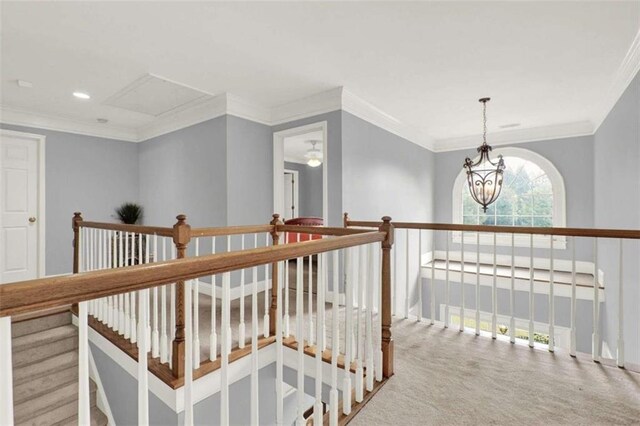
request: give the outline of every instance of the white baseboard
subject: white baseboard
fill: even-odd
[[[95,362],[92,351],[89,349],[89,368],[90,378],[96,383],[97,389],[97,393],[96,404],[99,409],[107,416],[108,422],[108,426],[116,426],[112,411],[107,397],[98,371]],[[76,318],[75,316],[72,318]]]

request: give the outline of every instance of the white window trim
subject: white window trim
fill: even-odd
[[[530,150],[516,147],[504,147],[493,149],[492,155],[498,155],[518,157],[536,164],[544,171],[551,183],[553,190],[553,227],[566,227],[566,193],[563,177],[554,165],[548,159]],[[452,191],[452,223],[457,224],[463,223],[462,216],[462,198],[459,194],[467,183],[465,170],[461,170],[454,183]],[[528,247],[530,243],[530,236],[526,234],[515,234],[514,245],[518,247]],[[548,236],[534,235],[533,246],[539,248],[548,248],[550,244]],[[508,232],[496,235],[496,246],[511,246],[511,237]],[[480,233],[480,245],[493,245],[493,233]],[[554,236],[554,249],[566,249],[566,236]],[[476,244],[476,233],[465,233],[465,244]],[[452,242],[461,244],[461,232],[452,232]],[[510,227],[505,226],[505,230]]]

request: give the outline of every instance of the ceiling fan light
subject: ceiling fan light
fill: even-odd
[[[320,159],[316,158],[309,158],[307,162],[307,165],[311,167],[317,167],[321,165],[322,163],[322,161]]]

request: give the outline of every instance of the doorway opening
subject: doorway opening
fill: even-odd
[[[308,224],[327,224],[328,213],[327,198],[327,168],[326,121],[274,133],[274,200],[275,212],[279,213],[284,221],[292,221]]]

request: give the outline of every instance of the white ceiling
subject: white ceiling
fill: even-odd
[[[284,138],[284,153],[285,161],[287,161],[306,164],[307,160],[305,156],[312,147],[310,141],[317,141],[315,148],[321,152],[323,151],[323,130],[319,130],[303,134]]]
[[[354,2],[332,3],[299,2],[217,3],[203,2],[1,2],[1,107],[73,119],[80,123],[93,123],[100,117],[109,119],[107,126],[128,130],[151,124],[155,117],[105,105],[106,100],[148,72],[214,96],[226,92],[270,108],[341,86],[410,128],[437,140],[475,135],[481,130],[479,97],[489,96],[489,131],[498,131],[503,124],[518,123],[524,128],[588,122],[597,127],[619,93],[620,70],[640,28],[640,2],[384,2],[376,3]],[[90,101],[79,101],[70,95],[77,89],[92,94]],[[33,89],[18,88],[16,78],[33,82]]]

